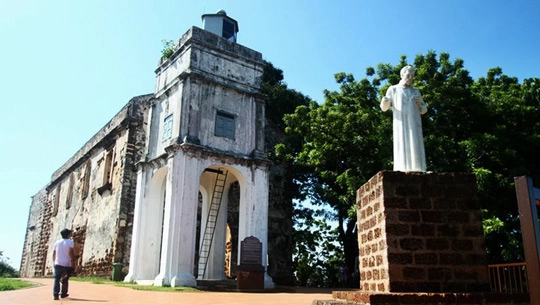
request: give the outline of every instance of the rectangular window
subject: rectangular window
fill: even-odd
[[[56,190],[54,199],[53,200],[53,205],[52,216],[56,216],[58,212],[59,205],[61,192],[61,184],[59,184]]]
[[[103,174],[103,185],[107,184],[112,182],[113,162],[114,148],[106,152]]]
[[[114,145],[110,150],[106,151],[105,156],[103,171],[102,176],[103,174],[102,186],[96,189],[101,196],[106,190],[112,191],[112,181],[114,173],[115,161],[114,163],[115,156],[114,149]]]
[[[81,198],[83,199],[87,198],[89,192],[89,188],[91,175],[90,170],[91,172],[91,161],[87,161],[85,168],[83,179],[83,184],[81,194]]]
[[[215,127],[215,135],[220,137],[224,137],[232,139],[235,139],[235,120],[234,116],[223,112],[217,112],[216,116]]]
[[[69,178],[68,190],[66,200],[66,209],[68,209],[71,207],[73,196],[73,191],[75,179],[74,178],[74,174],[72,173]]]
[[[235,28],[234,23],[231,22],[231,21],[224,19],[222,25],[222,37],[226,38],[226,39],[235,41]]]
[[[173,116],[171,114],[164,119],[163,127],[163,131],[162,140],[163,141],[170,139],[172,135]]]

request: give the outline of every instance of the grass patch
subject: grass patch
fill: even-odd
[[[35,286],[34,284],[30,283],[17,279],[4,278],[0,278],[0,291],[16,290]]]
[[[107,278],[97,277],[70,277],[69,280],[72,281],[85,282],[89,282],[95,284],[110,284],[117,283]]]
[[[168,287],[148,285],[139,285],[133,282],[127,283],[123,282],[119,282],[113,281],[107,278],[93,277],[71,277],[69,281],[87,282],[95,284],[107,284],[114,285],[120,287],[124,287],[129,288],[135,290],[145,291],[168,292],[194,292],[201,291],[196,288],[190,287]],[[37,286],[35,284],[23,281],[23,280],[8,278],[0,278],[0,291],[16,290],[30,287]]]

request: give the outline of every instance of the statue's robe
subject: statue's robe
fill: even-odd
[[[393,147],[394,171],[426,171],[426,162],[422,128],[421,115],[427,112],[427,108],[418,89],[411,86],[406,86],[400,84],[389,87],[385,96],[382,100],[380,106],[383,112],[391,108],[393,112]]]

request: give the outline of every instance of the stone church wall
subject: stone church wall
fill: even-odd
[[[145,131],[143,124],[151,95],[133,98],[118,114],[53,175],[50,183],[34,196],[30,210],[27,230],[21,264],[21,276],[49,276],[53,274],[52,249],[54,241],[60,238],[60,232],[64,227],[74,230],[73,238],[76,244],[76,254],[81,275],[99,275],[110,274],[112,263],[117,262],[127,263],[129,259],[129,244],[132,222],[136,180],[135,162],[140,159],[141,152],[140,145],[144,143]]]
[[[294,248],[293,234],[293,204],[292,193],[289,188],[292,180],[292,174],[288,165],[274,162],[270,168],[269,177],[268,243],[268,272],[276,284],[281,285],[296,285],[293,271],[292,253]],[[277,127],[268,121],[265,130],[265,135],[266,151],[272,151],[275,145],[283,139],[284,135],[280,128]]]
[[[50,213],[50,207],[47,203],[47,194],[46,187],[45,187],[32,197],[24,245],[20,272],[21,276],[32,277],[41,276],[46,263],[47,253],[47,248],[44,242],[49,240],[50,233],[48,229]]]

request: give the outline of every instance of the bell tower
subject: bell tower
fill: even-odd
[[[145,155],[138,165],[138,178],[129,273],[124,281],[152,281],[154,285],[196,286],[196,280],[232,278],[228,272],[238,263],[237,250],[241,241],[252,235],[262,242],[262,266],[267,267],[268,203],[268,182],[269,162],[265,155],[264,147],[265,100],[261,93],[263,66],[262,54],[236,43],[238,23],[221,10],[214,14],[202,15],[203,29],[193,26],[175,43],[171,57],[160,59],[157,69],[154,102],[146,120],[148,133]],[[265,271],[264,288],[273,288],[273,281]]]
[[[220,10],[215,14],[206,14],[202,15],[203,29],[206,30],[231,41],[236,42],[237,38],[237,34],[239,30],[237,21],[227,16],[226,12],[224,10]]]

